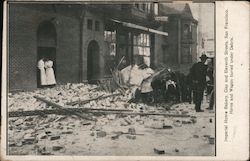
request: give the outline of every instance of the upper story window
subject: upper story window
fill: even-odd
[[[139,3],[135,3],[135,6],[138,10],[139,8]]]
[[[142,4],[142,10],[145,11],[146,11],[146,4]]]
[[[93,24],[93,20],[92,19],[88,19],[87,22],[87,28],[90,30],[92,30]]]
[[[192,36],[192,28],[190,24],[184,24],[183,27],[183,38],[186,39],[193,37]]]
[[[100,31],[100,22],[99,21],[95,21],[95,31]]]

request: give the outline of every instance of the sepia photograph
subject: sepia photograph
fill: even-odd
[[[12,156],[125,156],[216,156],[216,151],[215,60],[215,3],[207,3],[122,2],[35,2],[9,1],[7,5],[7,61],[7,83],[6,108],[6,125],[6,154]]]

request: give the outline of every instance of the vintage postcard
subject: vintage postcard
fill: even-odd
[[[3,160],[190,160],[247,160],[249,156],[249,19],[249,2],[223,2],[199,3],[195,2],[139,1],[98,1],[15,1],[10,0],[5,2],[4,8],[3,53],[2,73],[1,144],[1,156]]]

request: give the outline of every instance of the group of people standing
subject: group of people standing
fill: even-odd
[[[39,71],[38,77],[39,83],[38,82],[40,88],[45,87],[52,87],[56,85],[55,73],[54,72],[53,65],[53,61],[45,58],[43,58],[38,61],[37,67]]]
[[[202,54],[200,58],[202,60],[201,61],[196,63],[191,67],[190,72],[191,83],[193,94],[193,101],[195,105],[195,108],[196,112],[203,112],[203,110],[201,110],[201,103],[203,99],[204,90],[207,89],[207,94],[210,95],[209,107],[207,109],[211,110],[213,109],[214,101],[214,74],[213,69],[214,71],[213,64],[213,63],[210,58],[208,62],[208,57],[204,54]]]

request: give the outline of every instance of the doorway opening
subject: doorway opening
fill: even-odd
[[[55,75],[56,78],[56,39],[56,31],[55,27],[53,23],[49,21],[42,21],[38,27],[37,32],[37,62],[43,58],[48,59],[53,61],[53,67]],[[38,88],[41,87],[40,82],[40,72],[38,68],[37,71],[37,86]]]
[[[87,51],[87,78],[89,83],[95,83],[99,77],[100,71],[100,51],[98,43],[94,40],[93,40],[89,43]]]

